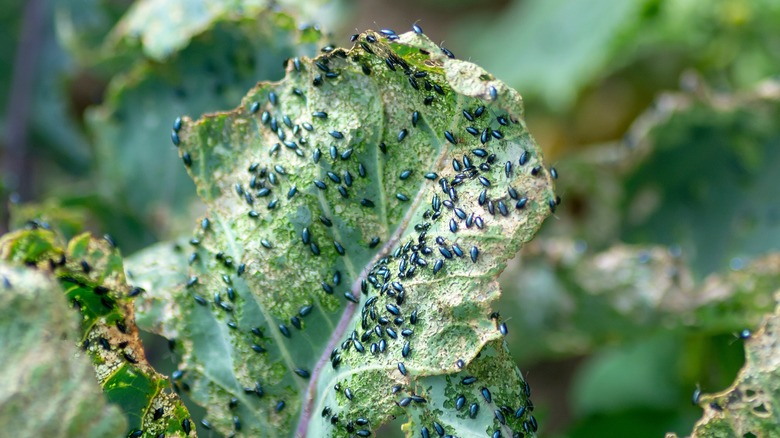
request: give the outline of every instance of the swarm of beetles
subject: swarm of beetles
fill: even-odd
[[[415,388],[411,380],[421,369],[422,352],[414,346],[426,345],[420,334],[433,338],[441,331],[431,309],[418,305],[426,299],[421,283],[475,275],[481,278],[498,271],[484,267],[498,262],[496,242],[486,250],[473,236],[484,233],[483,241],[499,241],[508,224],[526,220],[538,228],[547,210],[554,212],[560,201],[548,188],[557,171],[543,168],[532,142],[517,115],[508,113],[500,106],[507,88],[486,76],[469,98],[453,88],[439,58],[456,59],[444,46],[438,54],[402,43],[425,37],[417,24],[403,37],[388,29],[352,35],[353,48],[349,51],[328,46],[313,60],[289,59],[287,76],[310,81],[304,89],[293,86],[288,94],[270,86],[262,101],[256,92],[239,111],[242,129],[256,129],[274,138],[262,158],[256,150],[242,178],[230,182],[230,189],[244,207],[244,220],[261,222],[297,202],[311,210],[312,222],[296,228],[293,242],[274,241],[272,235],[256,234],[247,245],[256,245],[268,261],[274,252],[304,254],[312,259],[311,271],[319,270],[321,257],[346,258],[356,245],[375,258],[364,272],[334,270],[307,291],[314,297],[276,324],[266,319],[267,326],[243,327],[236,315],[242,299],[235,279],[259,274],[258,261],[236,252],[204,250],[214,219],[203,219],[192,242],[191,266],[210,256],[226,269],[220,290],[209,292],[197,274],[190,277],[184,287],[196,305],[224,315],[229,329],[245,334],[254,353],[265,355],[280,342],[292,342],[313,312],[322,311],[321,300],[343,296],[355,324],[334,331],[332,345],[317,364],[290,366],[291,373],[308,383],[308,396],[315,396],[316,380],[327,372],[330,376],[356,364],[372,364],[393,370],[387,378],[395,383],[375,393],[396,399],[385,411],[399,413],[430,403],[422,388]],[[538,427],[528,386],[523,379],[512,395],[492,393],[488,383],[471,374],[467,357],[432,365],[452,372],[451,386],[460,392],[445,404],[460,418],[480,418],[480,412],[490,412],[493,421],[487,432],[492,437],[534,435]],[[383,131],[381,138],[367,138],[355,124],[329,116],[330,107],[310,108],[307,94],[344,85],[347,68],[356,69],[368,82],[379,69],[387,69],[393,80],[381,84],[393,90],[404,88],[413,109],[401,116],[394,107],[379,115]],[[377,421],[376,406],[342,410],[338,407],[352,402],[360,391],[343,378],[332,387],[340,406],[330,405],[317,393],[317,412],[336,436],[371,436]],[[393,234],[389,223],[383,233],[366,235],[358,242],[335,238],[348,224],[338,216],[338,210],[354,209],[402,222]],[[180,118],[175,120],[170,138],[193,176],[205,177],[202,153],[188,147],[188,131]],[[257,381],[239,390],[262,399],[280,416],[288,405],[279,384]],[[434,419],[419,425],[418,436],[459,436],[452,426]],[[232,425],[220,424],[220,430],[242,431],[242,421],[237,412],[243,400],[232,396],[226,404],[233,413]],[[389,179],[381,164],[366,167],[365,160],[387,161],[389,156],[399,157],[401,170]],[[430,138],[431,155],[452,161],[431,161],[409,141],[415,136]],[[308,104],[309,114],[285,113],[285,98]],[[496,334],[507,335],[507,326],[497,313],[485,314]],[[314,400],[304,402],[298,432],[305,432],[313,410]],[[183,369],[173,376],[178,388],[186,390]],[[457,101],[457,122],[451,121],[453,93]],[[464,306],[481,296],[462,296]],[[380,190],[370,189],[368,181],[379,181]],[[316,213],[307,202],[316,202],[323,210]],[[209,430],[213,424],[204,418],[200,425]],[[340,294],[337,288],[351,283],[352,287]],[[362,231],[380,229],[364,223]],[[521,180],[526,190],[511,185]],[[301,167],[285,167],[291,160]],[[463,132],[453,128],[465,122]],[[317,169],[313,177],[304,170]],[[439,312],[452,312],[444,305]],[[302,271],[301,281],[309,281]]]

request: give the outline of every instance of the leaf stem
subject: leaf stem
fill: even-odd
[[[32,195],[31,162],[27,145],[29,124],[31,115],[30,110],[33,100],[34,86],[39,59],[46,33],[44,28],[46,13],[44,2],[37,0],[29,0],[24,9],[21,34],[18,41],[14,62],[6,113],[7,114],[5,140],[7,147],[6,159],[2,169],[6,177],[4,182],[10,190],[18,193],[21,199],[26,200]],[[7,230],[7,217],[0,217],[0,233]],[[0,216],[5,216],[1,208]]]

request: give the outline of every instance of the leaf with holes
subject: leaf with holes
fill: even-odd
[[[208,210],[183,255],[164,245],[140,255],[130,265],[136,284],[165,284],[160,275],[179,275],[179,285],[160,288],[137,305],[152,312],[143,324],[179,341],[184,352],[181,366],[193,400],[207,408],[207,424],[223,433],[272,436],[367,436],[392,417],[412,412],[401,402],[413,392],[438,406],[452,406],[449,389],[463,367],[477,367],[475,373],[490,374],[487,365],[470,365],[488,343],[494,352],[483,352],[494,370],[509,370],[505,380],[496,375],[485,377],[513,410],[524,404],[524,396],[508,402],[508,394],[519,394],[522,380],[500,345],[505,325],[491,314],[491,303],[501,294],[495,278],[558,203],[539,149],[524,126],[520,95],[474,64],[459,60],[423,35],[367,32],[357,36],[352,50],[334,49],[314,59],[291,59],[284,81],[257,84],[234,111],[208,115],[194,122],[186,117],[173,138]],[[469,429],[491,435],[494,428],[516,429],[523,424],[513,420],[504,425],[490,415],[480,415]],[[424,416],[453,425],[439,407]],[[408,431],[417,435],[424,425],[412,418]]]
[[[170,385],[166,378],[156,372],[146,360],[134,320],[132,298],[142,291],[126,285],[120,254],[106,241],[92,238],[87,234],[76,236],[65,246],[60,244],[54,232],[42,229],[12,232],[0,239],[0,260],[36,268],[57,280],[64,290],[65,299],[76,308],[81,317],[81,325],[77,343],[92,360],[98,381],[109,401],[119,406],[127,418],[127,425],[132,436],[155,436],[161,433],[171,436],[188,436],[189,413],[177,395],[169,390]]]
[[[740,334],[745,343],[745,364],[740,371],[731,387],[719,393],[696,396],[693,402],[704,408],[704,414],[694,427],[692,437],[749,436],[773,436],[777,434],[780,417],[777,408],[780,397],[780,343],[778,339],[780,332],[780,304],[773,313],[767,316],[759,329],[754,334],[747,331]],[[777,271],[780,266],[775,258],[774,270]]]
[[[407,413],[411,421],[403,427],[411,432],[428,430],[430,436],[443,430],[447,434],[455,436],[502,436],[511,437],[515,431],[532,436],[539,424],[533,414],[534,406],[530,399],[531,391],[509,354],[505,343],[499,340],[488,343],[470,364],[457,373],[422,377],[414,380],[411,386],[398,393],[400,405],[407,404],[407,397],[411,400]],[[502,435],[494,435],[498,431]]]

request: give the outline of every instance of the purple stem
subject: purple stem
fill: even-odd
[[[45,6],[43,1],[37,0],[28,0],[25,6],[21,32],[18,42],[13,65],[13,69],[6,111],[7,117],[7,126],[5,142],[7,146],[6,155],[4,159],[3,174],[8,178],[5,182],[10,189],[18,193],[22,199],[28,199],[31,191],[30,179],[31,175],[29,155],[27,151],[27,135],[34,82],[36,78],[37,65],[46,32],[43,28],[45,17]],[[0,217],[0,233],[5,227],[6,217]]]

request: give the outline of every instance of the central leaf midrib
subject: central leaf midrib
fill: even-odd
[[[374,138],[373,148],[376,165],[376,169],[377,179],[376,184],[380,199],[379,200],[381,209],[380,216],[383,226],[388,238],[391,232],[389,224],[387,221],[387,199],[384,188],[384,160],[380,154],[378,142],[382,140],[385,126],[384,122],[386,117],[386,109],[377,85],[374,80],[369,80],[374,89],[374,96],[377,96],[378,106],[380,107],[382,115],[378,128],[375,132],[378,133],[379,138]]]

